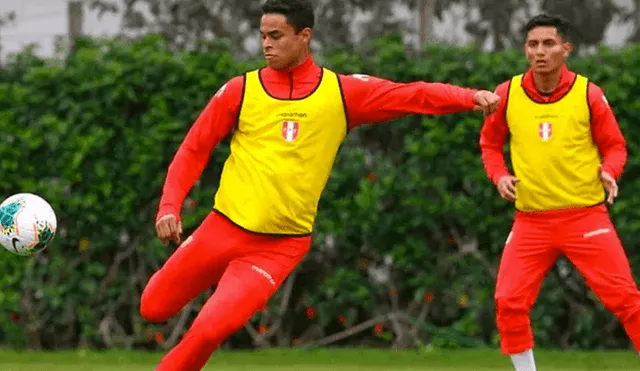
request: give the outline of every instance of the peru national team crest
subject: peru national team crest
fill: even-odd
[[[298,136],[299,128],[299,124],[298,122],[290,121],[284,121],[282,125],[282,135],[284,139],[288,142],[293,142]]]
[[[551,139],[552,133],[552,124],[548,122],[543,122],[539,124],[539,136],[543,141],[547,141]]]

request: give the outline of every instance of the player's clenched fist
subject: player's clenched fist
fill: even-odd
[[[476,105],[474,108],[475,111],[480,111],[487,115],[493,113],[497,108],[500,101],[500,96],[492,92],[486,90],[482,90],[477,92],[474,96],[474,102]]]
[[[510,176],[504,176],[500,178],[497,187],[499,193],[502,198],[508,201],[512,202],[516,200],[516,183],[519,181],[516,177],[508,175]]]
[[[178,222],[175,216],[171,214],[165,215],[158,219],[156,223],[156,230],[158,238],[165,244],[170,241],[174,241],[177,245],[181,242],[182,228],[181,222]]]

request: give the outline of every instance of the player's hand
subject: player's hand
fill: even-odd
[[[516,184],[519,180],[513,176],[510,175],[506,176],[500,177],[497,187],[499,193],[502,198],[510,202],[514,202],[516,199]]]
[[[477,105],[474,107],[474,111],[478,111],[486,115],[493,113],[497,108],[500,101],[500,96],[492,92],[485,90],[479,90],[474,96],[474,103]]]
[[[607,199],[607,203],[612,204],[617,196],[618,194],[618,187],[617,183],[615,179],[612,175],[602,169],[600,172],[600,178],[603,185],[608,194]]]
[[[163,216],[157,221],[155,226],[158,238],[165,244],[173,240],[176,244],[180,244],[181,240],[182,232],[182,227],[181,222],[178,222],[176,217],[172,214],[168,214]]]

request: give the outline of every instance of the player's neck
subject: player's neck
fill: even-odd
[[[533,73],[533,79],[536,89],[542,94],[551,94],[556,89],[560,82],[562,73],[562,69],[558,69],[558,70],[551,73],[542,75],[540,74]]]
[[[311,54],[307,48],[304,53],[302,53],[298,59],[297,59],[286,68],[285,67],[284,71],[290,71],[295,69],[299,67],[305,63]]]

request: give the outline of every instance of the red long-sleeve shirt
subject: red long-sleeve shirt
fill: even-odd
[[[399,83],[371,76],[338,74],[344,99],[349,129],[368,123],[379,123],[399,118],[408,114],[443,114],[467,111],[474,108],[474,96],[478,90],[465,88],[443,83],[429,83],[423,82]],[[179,218],[182,203],[195,182],[200,176],[215,146],[228,135],[237,123],[242,100],[244,84],[244,76],[236,76],[228,81],[213,97],[191,127],[169,167],[157,216],[172,214]],[[280,71],[269,68],[262,69],[260,76],[265,88],[271,96],[281,99],[294,99],[309,95],[319,84],[321,76],[321,69],[310,56],[304,63],[288,71]]]
[[[618,179],[622,173],[627,159],[626,143],[613,112],[606,99],[603,90],[593,82],[589,82],[588,93],[588,100],[591,113],[591,126],[592,136],[602,158],[602,169]],[[503,148],[510,130],[506,121],[506,109],[510,80],[498,85],[495,93],[502,98],[497,110],[486,118],[480,136],[480,144],[483,164],[488,177],[495,185],[502,176],[510,174],[505,162]],[[561,98],[570,90],[576,74],[564,66],[559,84],[551,95],[541,95],[535,86],[531,69],[526,72],[522,80],[522,85],[529,97],[538,102],[554,102]]]

